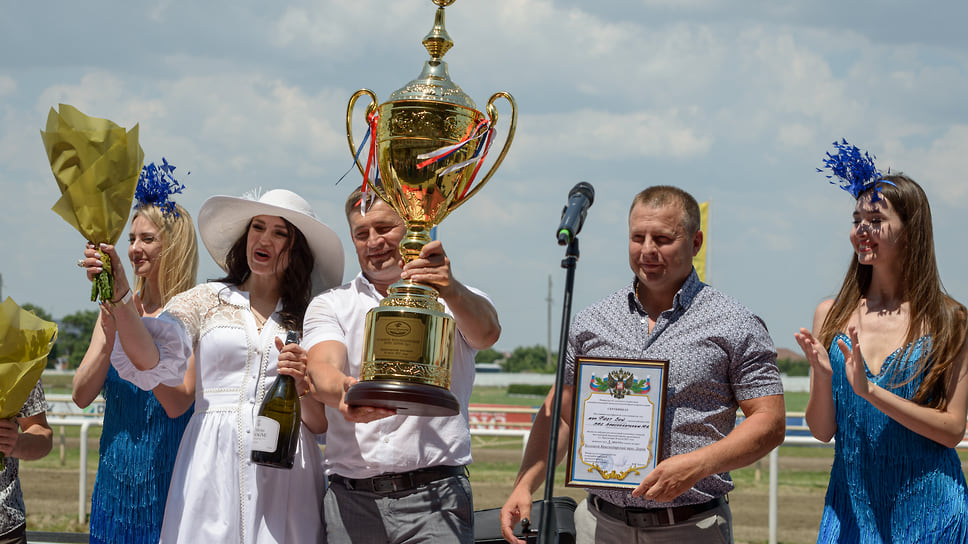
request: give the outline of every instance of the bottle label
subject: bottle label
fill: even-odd
[[[253,434],[252,450],[271,453],[276,451],[277,447],[280,430],[280,423],[272,418],[264,416],[257,416],[254,421]]]

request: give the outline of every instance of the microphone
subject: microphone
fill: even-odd
[[[592,204],[594,200],[594,190],[591,184],[584,182],[578,182],[569,193],[568,205],[563,209],[561,222],[557,232],[558,245],[567,245],[581,230],[588,209]]]

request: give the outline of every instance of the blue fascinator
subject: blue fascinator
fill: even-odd
[[[154,205],[160,208],[164,214],[173,214],[178,217],[174,202],[170,199],[171,195],[182,193],[185,187],[172,176],[176,167],[172,165],[163,157],[161,166],[156,166],[153,162],[143,166],[134,195],[137,202],[136,207]]]
[[[843,138],[841,142],[834,142],[833,146],[838,151],[834,154],[827,152],[823,160],[824,168],[817,168],[818,172],[823,173],[825,169],[832,172],[826,176],[832,184],[837,184],[856,199],[869,188],[873,187],[875,191],[871,201],[876,201],[880,199],[881,195],[876,183],[880,182],[894,185],[893,183],[882,179],[884,175],[876,167],[874,163],[874,157],[867,152],[862,152]]]

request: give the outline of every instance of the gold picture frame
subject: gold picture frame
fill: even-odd
[[[580,357],[576,359],[575,394],[573,405],[572,432],[565,485],[571,487],[596,487],[634,489],[657,464],[661,459],[662,453],[669,362],[665,360],[646,359],[636,360],[608,358]]]

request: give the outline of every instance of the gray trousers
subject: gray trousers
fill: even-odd
[[[442,479],[408,492],[381,494],[351,490],[335,482],[330,485],[324,497],[324,524],[328,544],[352,544],[397,543],[401,544],[454,542],[474,544],[473,519],[473,503],[471,487],[466,476],[460,475]]]
[[[674,525],[649,527],[645,528],[631,527],[599,511],[593,506],[589,505],[587,499],[578,504],[575,512],[576,544],[733,544],[731,511],[727,503]]]

